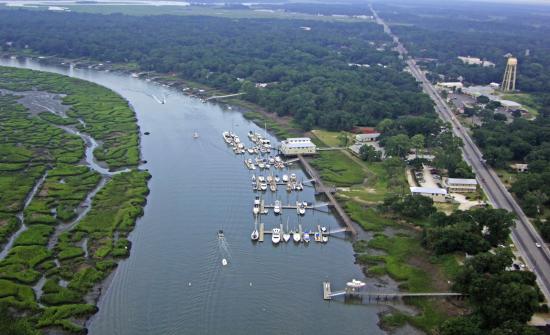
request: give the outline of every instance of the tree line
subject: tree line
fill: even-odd
[[[137,63],[141,69],[176,74],[186,79],[198,82],[230,92],[243,91],[247,93],[244,98],[280,115],[292,115],[303,128],[321,127],[332,130],[349,130],[355,125],[375,125],[384,118],[394,119],[406,115],[423,115],[433,113],[432,102],[421,90],[412,77],[402,72],[404,64],[391,49],[391,41],[383,32],[380,26],[373,23],[343,23],[310,21],[255,19],[232,20],[223,18],[162,16],[136,17],[120,15],[105,15],[39,12],[22,10],[0,10],[0,38],[4,50],[28,48],[37,53],[72,58],[88,58],[119,63]],[[256,87],[255,83],[268,83],[266,88]],[[311,30],[302,30],[300,26],[309,26]],[[12,41],[11,48],[4,44]],[[353,66],[349,64],[359,64],[368,66]]]

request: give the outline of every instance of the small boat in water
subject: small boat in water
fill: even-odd
[[[218,239],[224,239],[224,234],[223,230],[220,229],[218,232]]]
[[[193,134],[193,138],[195,139],[199,138],[199,136],[198,132],[195,131]]]
[[[289,181],[289,178],[287,174],[283,174],[282,179],[283,182],[286,183]]]
[[[303,240],[305,243],[309,243],[310,241],[310,236],[308,232],[304,232],[303,235]]]
[[[284,242],[288,242],[290,240],[291,236],[288,226],[288,217],[287,220],[287,227],[285,231],[283,233],[282,237]]]
[[[257,229],[256,230],[256,226],[255,228],[251,234],[251,238],[253,241],[257,241],[259,237],[259,233]]]
[[[306,205],[302,202],[297,201],[296,203],[297,209],[297,213],[300,215],[305,215],[306,209]]]
[[[299,243],[301,239],[301,238],[300,234],[298,230],[297,230],[295,231],[294,231],[292,235],[294,242]]]
[[[275,182],[278,183],[280,182],[280,179],[278,175],[277,174],[274,178]]]
[[[258,215],[260,211],[260,198],[257,196],[254,201],[253,208],[253,213],[254,215]]]
[[[228,263],[226,259],[224,257],[222,260],[222,266],[226,266]]]
[[[274,228],[272,232],[272,241],[274,244],[278,244],[281,240],[280,228]]]
[[[279,214],[281,213],[281,202],[280,200],[276,200],[274,204],[274,214],[278,215]]]

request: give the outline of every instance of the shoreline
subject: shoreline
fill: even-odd
[[[217,104],[237,107],[244,117],[262,127],[268,122],[277,127],[276,131],[272,131],[278,138],[289,135],[302,136],[308,133],[292,125],[292,119],[278,117],[275,113],[271,113],[259,106],[241,99],[230,98],[224,101],[211,101]],[[215,95],[223,95],[229,93],[201,84],[185,80],[174,75],[151,72],[144,72],[137,79],[146,80],[167,87],[177,89],[180,93],[203,100]],[[97,71],[131,75],[136,72],[127,69],[118,68],[117,64],[104,64],[88,60],[84,61],[63,59],[55,57],[40,58],[39,56],[23,55],[17,57],[29,58],[38,62],[63,67],[73,67],[81,69],[88,69]],[[393,311],[404,312],[399,308],[389,305],[384,305],[385,310],[377,313],[379,318],[378,327],[383,331],[389,334],[395,334],[408,325],[418,333],[424,333],[423,331],[407,323],[403,326],[391,327],[385,326],[383,317]],[[111,284],[116,268],[105,280],[93,288],[95,301],[97,303]],[[379,282],[383,282],[382,278],[375,274],[368,274],[368,266],[357,262],[358,258],[354,257],[354,264],[360,268],[366,277],[373,278]],[[371,231],[363,229],[358,223],[352,220],[354,226],[358,229],[359,235],[370,239],[373,235]],[[400,302],[405,308],[407,314],[418,311],[417,306],[404,302]],[[95,313],[86,319],[84,325],[88,326],[97,313]],[[399,291],[399,281],[388,277],[394,284]],[[102,64],[101,69],[88,64]],[[342,200],[337,197],[336,201],[343,206]],[[141,153],[141,142],[139,146],[140,158]],[[143,134],[139,133],[139,141]],[[0,57],[7,57],[4,53]],[[312,168],[319,174],[319,170]],[[338,221],[342,219],[336,215]]]

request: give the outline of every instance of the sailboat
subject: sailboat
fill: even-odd
[[[298,230],[295,230],[293,233],[293,238],[294,242],[299,243],[301,239],[301,238],[300,234]]]
[[[283,238],[284,242],[288,242],[290,239],[290,233],[288,223],[288,217],[287,219],[287,227],[283,234]]]
[[[254,228],[253,232],[251,234],[251,239],[254,241],[258,240],[259,236],[259,233],[257,227],[257,216],[255,219]]]

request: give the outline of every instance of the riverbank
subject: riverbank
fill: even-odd
[[[18,224],[14,225],[2,225],[2,236],[11,236],[0,257],[0,278],[5,284],[0,287],[0,302],[16,308],[27,316],[30,323],[41,329],[60,329],[75,333],[85,332],[84,321],[97,311],[95,300],[87,297],[93,287],[99,288],[120,260],[128,256],[131,245],[127,238],[138,217],[142,215],[148,188],[149,173],[136,169],[140,159],[138,129],[134,112],[123,98],[108,89],[86,81],[50,73],[12,68],[0,67],[0,115],[4,140],[0,148],[0,198],[5,199],[0,208],[1,215]]]
[[[399,182],[405,174],[399,175],[400,168],[389,169],[381,163],[363,163],[343,150],[343,152],[326,152],[319,158],[312,161],[317,161],[317,167],[326,182],[339,187],[338,195],[341,202],[355,221],[368,231],[374,231],[383,232],[391,236],[395,230],[401,228],[403,223],[398,222],[394,219],[385,217],[376,206],[391,189],[401,188]],[[293,123],[291,119],[279,117],[243,100],[233,98],[227,101],[228,104],[238,105],[247,109],[243,114],[248,118],[255,121],[262,129],[266,123],[269,129],[281,137],[294,136],[300,136],[304,133]],[[200,85],[182,80],[174,76],[148,73],[140,75],[148,79],[181,91],[187,88],[186,93],[193,96],[196,92],[198,97],[206,98],[213,95],[222,95],[226,93]],[[433,315],[429,315],[423,319],[425,325],[416,325],[420,328],[428,329],[435,323],[428,320],[442,320]],[[411,267],[407,259],[402,257],[395,260],[388,259],[388,263]],[[381,275],[387,273],[394,276],[398,280],[408,281],[390,271],[381,272],[377,274],[374,270],[372,274],[367,271],[367,275]],[[394,170],[398,178],[394,178],[394,174],[388,174],[389,170]],[[321,145],[324,140],[320,134],[321,139],[316,139]],[[130,71],[118,70],[130,75]],[[411,252],[417,252],[415,248],[407,250]],[[364,268],[368,268],[368,264],[363,264]],[[392,320],[385,316],[383,320]],[[402,234],[410,234],[405,230]],[[402,316],[400,320],[406,320]],[[418,239],[417,233],[414,238]],[[377,253],[373,249],[372,253]],[[405,241],[396,241],[400,243]]]

